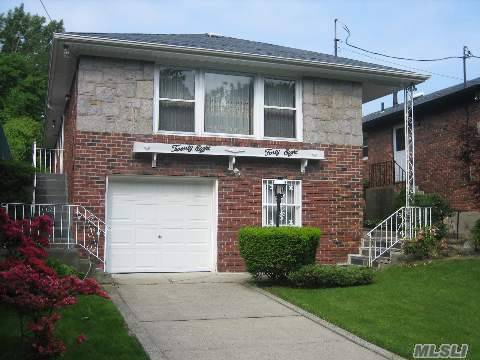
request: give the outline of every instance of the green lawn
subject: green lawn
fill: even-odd
[[[111,301],[95,296],[80,296],[76,305],[67,308],[62,311],[62,317],[57,324],[57,334],[61,336],[67,347],[67,352],[62,359],[104,359],[127,360],[147,359],[146,354],[136,339],[128,334],[128,330],[120,313]],[[24,359],[18,348],[18,320],[12,311],[0,307],[0,359]],[[76,337],[83,332],[88,339],[79,346],[76,342]]]
[[[435,261],[425,265],[419,263],[416,267],[395,266],[378,272],[375,284],[367,286],[329,289],[298,289],[278,286],[268,287],[268,291],[296,305],[369,341],[404,357],[411,358],[414,344],[419,343],[432,343],[437,344],[448,343],[469,344],[469,359],[480,359],[480,259],[462,259]]]

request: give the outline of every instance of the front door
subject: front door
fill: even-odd
[[[405,177],[404,172],[406,168],[406,164],[405,141],[405,137],[404,126],[393,127],[393,146],[394,160],[399,166],[395,165],[395,182],[401,182],[405,181]]]

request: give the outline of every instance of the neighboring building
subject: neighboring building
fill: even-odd
[[[12,158],[9,145],[2,127],[0,124],[0,160],[11,160]]]
[[[272,187],[272,180],[281,176],[288,178],[286,198],[282,208],[282,225],[320,227],[323,233],[317,256],[318,262],[346,262],[347,254],[358,252],[362,229],[362,134],[361,111],[362,103],[388,94],[393,87],[400,88],[426,80],[425,76],[401,70],[323,54],[210,34],[169,35],[65,33],[55,34],[50,72],[46,132],[46,144],[64,149],[64,167],[67,177],[69,201],[89,208],[111,227],[105,246],[106,271],[115,272],[244,271],[244,263],[239,254],[237,231],[244,226],[273,226],[276,210]]]
[[[454,209],[463,212],[480,211],[480,170],[479,164],[480,98],[480,77],[467,82],[466,86],[462,83],[430,94],[416,97],[414,101],[415,137],[415,172],[416,184],[421,191],[438,193],[447,198]],[[404,104],[398,104],[390,108],[363,117],[363,131],[368,143],[364,144],[366,159],[365,177],[371,188],[387,186],[395,182],[399,185],[404,182],[405,157],[404,138]]]

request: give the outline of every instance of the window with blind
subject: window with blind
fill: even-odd
[[[219,73],[200,70],[182,69],[157,65],[155,70],[154,119],[154,131],[170,133],[204,135],[251,137],[259,139],[266,138],[291,139],[302,140],[302,133],[301,82],[294,80],[266,78],[260,75]]]
[[[287,80],[269,79],[265,79],[264,84],[264,137],[296,138],[295,130],[296,128],[296,110],[295,87],[295,81]]]
[[[195,79],[193,71],[162,68],[159,73],[159,130],[181,132],[194,132],[195,128],[194,120],[195,106]]]
[[[280,226],[301,226],[301,211],[302,199],[301,180],[286,180],[286,190],[281,202],[280,211]],[[276,221],[277,207],[273,184],[275,180],[273,179],[264,179],[262,182],[262,226],[276,226]]]

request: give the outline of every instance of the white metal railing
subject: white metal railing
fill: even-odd
[[[36,204],[14,203],[0,204],[14,220],[18,220],[22,219],[29,220],[37,216],[46,215],[52,219],[53,224],[52,233],[49,240],[52,245],[65,245],[68,247],[78,246],[88,253],[104,263],[104,247],[108,229],[108,226],[94,214],[81,205],[59,204]]]
[[[417,231],[422,228],[431,226],[432,222],[432,207],[402,207],[384,220],[366,234],[367,247],[368,251],[368,263],[370,267],[375,261],[402,241],[413,238],[417,235]],[[362,248],[365,249],[365,244],[362,244]]]
[[[53,148],[55,149],[40,148],[36,146],[36,143],[33,144],[32,164],[36,171],[46,173],[59,174],[63,174],[63,148]]]

